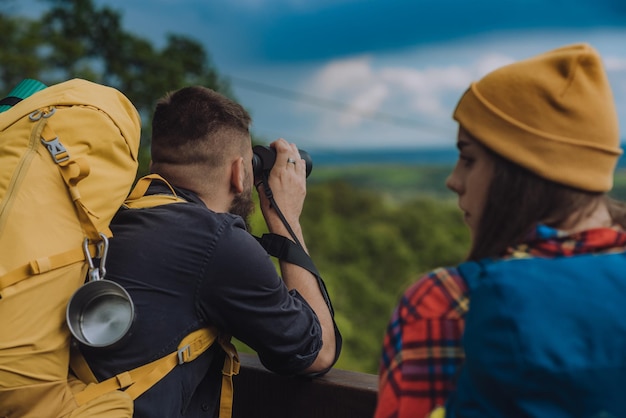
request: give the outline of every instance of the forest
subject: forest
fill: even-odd
[[[338,324],[344,338],[344,348],[337,368],[376,374],[384,331],[393,308],[404,290],[425,272],[435,267],[455,264],[464,259],[469,245],[469,237],[453,194],[445,190],[444,182],[451,166],[373,165],[363,166],[328,166],[315,168],[308,181],[307,197],[301,221],[310,253],[324,279],[332,299]],[[12,14],[11,1],[3,1],[0,11],[0,26],[4,29],[0,44],[0,93],[2,97],[24,78],[38,79],[48,85],[76,77],[115,87],[126,94],[139,110],[143,121],[140,175],[147,173],[149,156],[150,120],[154,101],[167,91],[193,84],[205,85],[234,98],[227,78],[211,62],[210,55],[197,40],[174,34],[170,35],[160,49],[149,41],[123,29],[121,13],[106,7],[98,7],[90,0],[48,0],[50,7],[39,19],[28,19]],[[259,209],[252,219],[252,234],[257,235],[264,233],[264,224]],[[621,174],[616,181],[615,196],[626,197],[626,178]],[[255,144],[268,142],[252,134]],[[240,345],[242,351],[250,350]]]

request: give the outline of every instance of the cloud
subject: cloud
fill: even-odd
[[[447,93],[460,91],[468,86],[471,80],[471,71],[457,66],[447,66],[445,67],[432,67],[422,70],[410,68],[385,68],[380,73],[382,79],[388,83],[399,97],[404,97],[408,109],[425,118],[433,117],[438,118],[447,117],[449,112],[442,99]]]
[[[340,126],[352,126],[359,125],[363,119],[365,117],[374,115],[379,109],[384,101],[389,95],[389,87],[382,83],[374,83],[352,99],[348,106],[353,112],[342,114],[339,120]]]
[[[311,85],[318,94],[344,104],[344,112],[326,113],[325,125],[335,125],[339,127],[353,127],[361,125],[369,118],[378,114],[414,119],[416,121],[429,121],[448,120],[451,112],[451,101],[458,97],[470,83],[496,68],[514,61],[511,57],[498,54],[485,54],[466,66],[454,65],[431,66],[424,68],[417,68],[406,66],[384,65],[379,68],[371,57],[366,56],[332,61],[320,69],[307,84]]]
[[[373,70],[370,57],[362,56],[361,57],[351,58],[332,61],[322,67],[314,77],[313,84],[318,91],[322,94],[333,94],[339,92],[354,91],[362,88],[375,81],[376,76]]]
[[[614,56],[608,56],[603,59],[607,72],[626,72],[626,56],[622,57]]]
[[[385,53],[353,55],[324,62],[311,62],[301,66],[307,70],[292,88],[298,92],[331,102],[331,106],[313,106],[307,102],[289,108],[290,121],[298,121],[304,129],[293,127],[294,131],[304,133],[298,140],[311,149],[322,147],[390,147],[453,146],[457,126],[451,118],[455,105],[469,84],[497,68],[557,47],[578,42],[589,42],[602,53],[613,90],[623,132],[626,119],[626,58],[622,43],[626,32],[621,30],[534,31],[514,31],[468,38],[461,42],[453,41],[409,48]]]
[[[475,75],[479,78],[496,69],[509,64],[513,63],[515,59],[509,56],[504,55],[500,54],[491,53],[483,56],[478,60],[474,66],[475,68]]]
[[[336,103],[344,103],[342,111],[333,115],[335,123],[342,127],[351,127],[360,125],[364,117],[368,117],[379,111],[385,100],[389,95],[389,87],[374,70],[371,63],[370,57],[363,56],[349,59],[333,61],[323,67],[314,77],[312,85],[316,92],[326,98],[338,99]]]

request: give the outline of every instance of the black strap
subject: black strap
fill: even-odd
[[[279,259],[299,266],[311,272],[317,279],[323,297],[333,317],[334,317],[334,311],[324,282],[313,262],[309,256],[302,247],[286,237],[280,235],[269,233],[271,234],[265,234],[261,237],[255,237],[268,254]]]
[[[255,237],[268,254],[279,259],[299,266],[311,272],[316,278],[324,300],[328,307],[333,321],[333,325],[335,336],[335,357],[333,363],[329,368],[318,373],[309,374],[309,376],[323,375],[335,364],[339,357],[343,345],[342,336],[338,328],[334,318],[334,310],[324,282],[313,262],[309,256],[302,247],[286,237],[269,233],[271,234],[265,234],[261,237]]]
[[[298,245],[286,237],[274,234],[264,234],[261,238],[255,237],[266,251],[272,256],[304,268],[313,274],[319,277],[319,273],[308,254],[304,251],[302,247]]]
[[[18,97],[13,96],[9,96],[0,100],[0,106],[3,105],[13,106],[18,103],[23,99]]]

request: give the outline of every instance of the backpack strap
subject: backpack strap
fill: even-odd
[[[497,261],[505,261],[513,259],[531,258],[534,256],[522,251],[514,251],[509,258],[497,259],[488,257],[475,261],[467,261],[462,263],[457,266],[457,270],[466,282],[470,291],[474,290],[480,283],[486,268]]]
[[[77,342],[73,341],[70,346],[70,369],[78,379],[84,383],[89,384],[97,384],[98,380],[92,371],[81,352],[79,346]]]
[[[437,407],[432,411],[430,413],[426,418],[445,418],[445,408],[440,406],[441,407]]]
[[[463,278],[467,284],[468,288],[470,292],[478,286],[481,275],[483,271],[483,265],[478,261],[467,261],[456,266],[459,273]]]
[[[80,223],[87,237],[93,242],[101,241],[100,232],[92,220],[96,215],[92,213],[82,202],[80,193],[78,189],[78,183],[89,175],[90,169],[88,162],[85,158],[73,158],[63,144],[48,122],[50,118],[54,115],[56,109],[53,107],[35,111],[29,116],[32,121],[39,121],[33,130],[33,134],[40,136],[41,141],[51,155],[53,162],[57,164],[65,184],[74,203]],[[110,231],[107,231],[107,236],[111,236]]]
[[[129,371],[124,372],[99,383],[88,385],[83,391],[76,394],[75,399],[79,406],[84,404],[97,397],[114,390],[125,389],[133,400],[149,389],[172,370],[176,365],[185,363],[195,359],[213,344],[217,336],[216,328],[202,328],[187,335],[179,344],[177,350],[154,361]],[[94,376],[88,368],[87,363],[80,359],[73,361],[72,366],[78,366],[74,371],[78,378],[86,382],[92,382]]]
[[[140,178],[124,203],[124,207],[134,209],[148,208],[165,204],[186,202],[185,199],[178,197],[174,189],[164,178],[157,174],[151,174]],[[172,195],[163,194],[153,195],[145,195],[151,183],[156,180],[164,183],[171,191]]]
[[[232,416],[233,387],[232,376],[239,374],[240,364],[236,349],[230,341],[230,336],[219,336],[216,327],[206,327],[192,332],[185,337],[178,346],[176,351],[145,365],[119,374],[99,383],[91,371],[80,351],[76,350],[72,352],[71,368],[77,377],[85,383],[90,383],[85,389],[75,395],[75,401],[80,406],[98,397],[115,390],[124,390],[134,400],[151,388],[178,365],[193,361],[208,349],[217,340],[226,353],[222,374],[222,386],[220,402],[220,418],[228,418]]]
[[[77,248],[59,254],[34,260],[11,271],[0,277],[0,291],[1,291],[33,275],[42,274],[55,269],[67,266],[71,264],[85,260],[86,254],[84,248]],[[88,248],[89,254],[92,258],[96,257],[98,251],[96,244],[88,244]]]
[[[240,372],[240,363],[236,347],[230,342],[231,336],[222,336],[217,340],[226,354],[222,374],[222,384],[220,402],[220,409],[219,418],[230,418],[232,415],[232,408],[234,388],[232,377]]]

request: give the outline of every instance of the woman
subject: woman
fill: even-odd
[[[561,386],[561,382],[549,379],[563,372],[559,367],[571,366],[570,355],[548,336],[561,320],[573,325],[560,336],[574,345],[574,352],[592,368],[603,362],[619,369],[622,359],[596,359],[595,355],[621,351],[621,339],[599,333],[591,344],[577,318],[587,314],[582,306],[572,307],[573,299],[599,291],[607,307],[620,305],[621,289],[610,291],[599,285],[588,290],[590,281],[572,277],[600,265],[605,259],[583,256],[623,252],[626,241],[624,207],[606,197],[613,183],[613,172],[621,152],[617,117],[609,84],[598,53],[586,43],[564,47],[497,69],[469,87],[458,104],[453,117],[459,124],[458,141],[459,159],[446,184],[456,194],[473,242],[466,264],[437,269],[425,275],[405,292],[392,316],[385,336],[380,371],[379,400],[375,417],[424,417],[451,397],[447,406],[448,416],[541,416],[539,405],[551,404],[551,389],[542,388],[536,400],[529,389],[516,386],[521,380],[537,390],[544,381]],[[531,296],[511,302],[510,295],[522,295],[515,286],[530,287],[529,294],[541,294],[558,284],[567,290],[547,301]],[[595,320],[613,327],[616,318],[602,309],[594,311]],[[593,416],[595,405],[574,405],[582,416]],[[564,396],[577,396],[580,386],[563,387]],[[535,355],[552,363],[537,372]],[[615,269],[599,273],[592,280],[599,283]],[[530,325],[523,321],[534,316],[545,319]],[[542,416],[576,416],[551,412]],[[572,273],[572,263],[580,263],[580,269]],[[545,335],[538,323],[548,323]],[[596,379],[587,376],[589,385]]]

